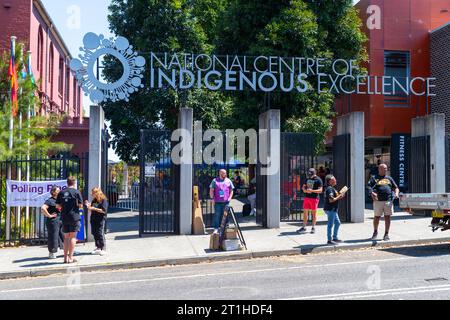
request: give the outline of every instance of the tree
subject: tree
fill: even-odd
[[[212,52],[212,46],[208,39],[215,37],[213,25],[218,18],[217,11],[209,5],[224,2],[216,0],[189,1],[185,0],[167,0],[163,1],[149,0],[113,0],[109,8],[110,12],[109,19],[111,32],[128,38],[136,50],[142,54],[153,52]],[[103,104],[106,117],[111,122],[112,144],[120,158],[126,162],[132,162],[136,159],[140,149],[140,129],[176,129],[178,110],[182,107],[193,107],[195,120],[202,120],[205,126],[217,128],[221,126],[221,117],[216,110],[220,110],[225,114],[230,113],[231,105],[231,99],[224,96],[220,93],[213,93],[202,90],[185,91],[181,90],[161,90],[144,88],[138,95],[133,95],[128,102],[107,102]],[[119,71],[111,61],[106,60],[104,72],[104,77],[110,81],[116,81]],[[202,20],[197,17],[204,9],[205,13]],[[146,68],[145,78],[149,79],[149,68]],[[202,26],[210,26],[207,33]]]
[[[267,55],[301,57],[315,57],[365,60],[364,33],[360,30],[361,22],[350,0],[322,1],[310,0],[180,0],[113,0],[110,9],[109,21],[111,31],[118,35],[125,36],[141,54],[156,52],[214,53],[220,55]],[[132,96],[129,102],[104,103],[106,117],[111,121],[112,143],[121,159],[128,162],[136,158],[139,151],[139,129],[150,129],[155,128],[172,129],[176,127],[176,117],[180,107],[193,107],[195,120],[203,120],[204,128],[258,128],[258,114],[269,108],[281,109],[282,122],[285,130],[310,131],[314,128],[319,151],[323,149],[323,142],[326,132],[330,131],[333,109],[334,95],[330,93],[318,95],[313,89],[304,94],[296,93],[231,92],[211,92],[195,89],[191,91],[147,89]],[[112,82],[120,76],[120,71],[108,62],[103,75]],[[316,88],[316,82],[310,80],[310,88]],[[148,67],[144,78],[150,79]]]
[[[14,119],[13,142],[13,149],[9,150],[9,144],[10,132],[9,128],[12,109],[12,104],[10,100],[10,80],[8,72],[10,57],[9,51],[4,51],[0,58],[0,102],[3,107],[0,117],[0,161],[17,155],[36,154],[46,154],[51,152],[67,151],[72,147],[63,143],[55,142],[51,142],[51,137],[57,133],[57,129],[62,119],[54,114],[48,117],[40,116],[35,116],[28,119],[27,115],[29,107],[33,112],[38,106],[39,99],[36,94],[37,87],[30,75],[23,76],[22,70],[25,70],[25,64],[28,58],[23,52],[24,44],[18,43],[15,54],[16,58],[15,62],[18,73],[19,92],[18,97],[18,116]],[[20,115],[22,115],[22,123],[20,123]]]

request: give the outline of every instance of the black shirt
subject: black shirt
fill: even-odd
[[[339,203],[339,201],[331,202],[332,198],[336,198],[338,196],[338,192],[337,191],[334,187],[330,186],[328,186],[325,192],[325,199],[324,210],[327,211],[338,211]]]
[[[83,199],[81,193],[77,190],[73,188],[68,188],[64,190],[59,193],[55,203],[62,206],[61,217],[63,224],[72,224],[81,220],[79,212],[79,205],[83,203]]]
[[[92,202],[92,206],[95,208],[103,210],[104,214],[98,213],[100,212],[92,211],[92,213],[103,215],[106,216],[107,212],[108,214],[108,209],[109,205],[108,200],[107,201],[106,199],[101,202],[97,202],[97,200],[93,200]]]
[[[59,217],[60,213],[59,211],[56,207],[56,199],[52,197],[50,197],[50,198],[46,200],[44,204],[48,206],[48,208],[47,210],[49,214],[54,215],[52,214],[57,214]],[[54,218],[50,218],[48,219],[52,219]]]
[[[323,187],[323,183],[321,179],[317,176],[313,177],[315,178],[308,178],[306,182],[306,189],[318,190]],[[317,193],[306,193],[305,196],[307,198],[317,199],[319,198],[319,194]]]
[[[377,174],[370,179],[368,185],[373,192],[377,193],[379,202],[380,201],[392,201],[394,197],[393,196],[394,190],[398,188],[397,184],[395,182],[392,177],[385,175],[387,176],[381,176]]]

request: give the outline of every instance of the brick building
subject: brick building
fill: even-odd
[[[81,90],[69,69],[69,64],[72,57],[63,39],[54,24],[51,18],[40,0],[3,0],[0,4],[0,51],[9,50],[11,36],[17,36],[17,41],[26,44],[26,50],[32,51],[32,66],[35,77],[39,84],[38,94],[41,102],[38,114],[45,115],[51,113],[66,115],[65,121],[60,128],[59,134],[55,137],[55,141],[61,141],[74,145],[73,153],[88,152],[89,119],[83,117],[83,103]]]
[[[391,136],[396,133],[411,133],[411,119],[420,116],[433,112],[446,110],[448,115],[449,99],[448,83],[449,75],[448,70],[450,22],[450,0],[362,0],[356,5],[363,24],[363,30],[368,37],[367,50],[369,57],[369,61],[365,66],[371,76],[394,76],[398,78],[437,77],[435,92],[438,96],[434,99],[424,96],[408,96],[358,95],[354,94],[340,97],[335,101],[335,110],[338,116],[355,111],[363,111],[365,115],[365,145],[366,159],[373,164],[382,161],[389,163],[389,157]],[[373,13],[369,6],[377,6],[380,10],[380,20],[381,24],[379,28],[369,28],[366,22]],[[332,138],[336,133],[336,127],[328,137],[327,142],[331,146]]]
[[[434,113],[444,113],[446,116],[446,131],[450,133],[450,74],[449,70],[450,58],[450,22],[432,31],[430,40],[431,58],[431,76],[436,78],[436,96],[431,98],[431,111]]]

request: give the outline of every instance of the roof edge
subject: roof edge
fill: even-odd
[[[68,48],[56,26],[48,12],[41,0],[33,0],[33,3],[42,17],[48,25],[49,29],[53,31],[55,37],[66,56],[70,59],[72,59],[72,56],[69,49]]]
[[[433,33],[443,29],[446,27],[450,26],[450,21],[446,23],[435,29],[430,31],[430,33]]]

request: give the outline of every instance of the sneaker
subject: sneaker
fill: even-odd
[[[302,227],[295,232],[299,233],[305,233],[307,231],[305,227]]]
[[[101,250],[97,248],[90,253],[93,255],[98,255],[100,251]]]
[[[388,234],[385,234],[383,240],[386,241],[390,241],[390,238]]]
[[[328,241],[327,244],[330,245],[336,245],[338,244],[334,241]]]
[[[49,253],[49,259],[50,259],[52,260],[57,259],[56,254],[54,253]]]
[[[378,233],[379,232],[375,231],[372,236],[371,240],[377,240],[378,234]]]
[[[311,234],[315,234],[315,228],[312,228],[311,230]]]
[[[336,243],[342,243],[343,241],[337,238],[334,238],[332,241]]]
[[[219,230],[218,229],[214,229],[213,234],[218,234],[219,232]]]
[[[107,254],[105,250],[99,250],[99,253],[97,253],[101,256],[105,256]]]

